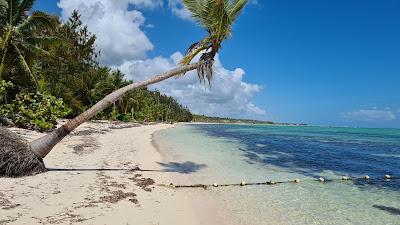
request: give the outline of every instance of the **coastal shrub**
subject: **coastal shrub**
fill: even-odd
[[[70,110],[64,103],[62,99],[58,98],[46,93],[41,93],[20,93],[16,95],[14,100],[9,104],[5,104],[0,106],[0,115],[2,115],[12,119],[15,124],[19,127],[38,130],[41,131],[48,131],[54,128],[57,123],[57,119],[65,116],[69,114]]]
[[[14,87],[14,84],[9,81],[1,80],[0,81],[0,103],[2,103],[6,100],[4,99],[7,91],[7,89]]]
[[[119,114],[117,117],[118,120],[125,122],[132,122],[133,120],[132,116],[130,115],[132,114]]]

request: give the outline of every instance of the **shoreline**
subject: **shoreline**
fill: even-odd
[[[236,217],[230,213],[224,205],[225,203],[221,201],[214,198],[208,191],[201,189],[193,188],[195,189],[180,189],[175,191],[187,196],[191,210],[195,213],[196,218],[196,222],[192,224],[222,225],[237,225],[237,220],[232,218]],[[157,152],[162,158],[162,163],[167,164],[182,165],[184,166],[186,162],[181,162],[178,157],[169,154],[172,153],[167,149],[162,149],[165,144],[163,145],[161,140],[158,137],[159,133],[165,129],[156,131],[152,135],[152,144],[154,148]],[[169,182],[164,183],[168,184],[172,182],[175,184],[192,184],[196,182],[195,180],[191,179],[191,176],[184,174],[187,172],[182,172],[168,173]],[[166,129],[170,129],[176,128],[176,126],[183,125],[183,123],[178,123]]]
[[[191,224],[225,224],[221,216],[215,214],[215,203],[204,192],[177,190],[159,186],[175,179],[175,172],[166,170],[165,164],[169,162],[154,145],[154,132],[174,127],[174,125],[164,124],[120,127],[106,123],[89,123],[84,124],[58,144],[52,152],[44,159],[48,172],[34,176],[18,178],[0,178],[0,199],[1,205],[0,224],[63,224],[67,223],[94,224],[162,224],[184,225]],[[11,130],[30,140],[40,137],[45,134],[23,129],[13,128]],[[131,171],[138,166],[145,171]]]

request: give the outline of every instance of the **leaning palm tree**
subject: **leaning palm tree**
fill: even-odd
[[[171,77],[181,75],[192,70],[197,70],[200,81],[211,81],[213,73],[212,69],[214,58],[221,47],[221,43],[230,35],[233,23],[246,4],[248,0],[184,0],[183,2],[187,9],[191,12],[194,19],[207,31],[208,35],[200,41],[190,46],[179,67],[173,69],[146,80],[139,82],[130,84],[115,91],[105,97],[89,109],[52,132],[40,138],[29,143],[23,157],[16,155],[11,151],[6,152],[7,154],[2,153],[0,143],[0,175],[11,176],[18,176],[34,174],[45,170],[42,159],[50,152],[57,143],[81,124],[87,121],[95,115],[122,97],[130,91],[156,83]],[[201,56],[197,62],[191,63],[197,54]]]
[[[51,27],[51,17],[42,12],[34,12],[30,15],[28,14],[31,10],[35,1],[36,0],[0,0],[0,33],[1,37],[0,42],[0,53],[1,57],[0,74],[0,78],[2,77],[3,73],[17,61],[20,68],[24,73],[28,74],[33,81],[37,82],[32,71],[29,66],[27,57],[40,54],[48,54],[39,46],[50,39],[47,37],[36,35],[36,32]]]

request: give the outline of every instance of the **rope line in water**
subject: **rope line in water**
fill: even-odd
[[[290,183],[298,183],[303,182],[302,180],[298,179],[293,179],[295,180],[285,181],[272,181],[263,182],[247,183],[243,181],[240,183],[220,184],[216,183],[212,184],[204,184],[182,185],[175,185],[172,183],[168,184],[170,185],[164,184],[160,184],[159,186],[167,187],[172,188],[201,188],[206,189],[209,187],[218,187],[239,186],[264,185],[272,185]],[[303,180],[306,181],[316,181],[322,183],[332,182],[337,181],[346,181],[363,180],[367,181],[372,180],[376,180],[380,178],[377,178],[373,179],[367,175],[366,176],[360,177],[354,177],[342,176],[341,178],[333,179],[326,179],[322,177],[321,177],[317,179],[307,180]],[[383,178],[384,181],[390,181],[398,178],[386,174]]]

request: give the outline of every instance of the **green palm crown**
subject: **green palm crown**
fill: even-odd
[[[210,84],[213,74],[212,66],[213,66],[215,56],[221,47],[221,43],[226,39],[231,36],[232,28],[234,22],[246,4],[248,0],[183,0],[185,7],[191,12],[193,19],[207,31],[208,36],[190,46],[181,62],[182,65],[188,65],[193,60],[195,56],[201,54],[200,59],[201,64],[197,70],[200,81],[204,82],[206,78]]]

